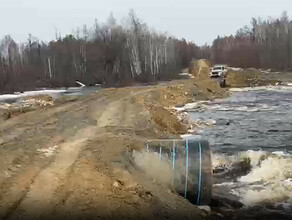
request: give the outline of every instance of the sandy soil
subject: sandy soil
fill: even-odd
[[[135,165],[132,156],[133,150],[143,150],[145,140],[150,138],[173,137],[186,132],[186,126],[180,122],[174,113],[170,108],[178,104],[204,99],[210,99],[224,96],[225,92],[212,82],[186,80],[166,83],[154,86],[132,87],[116,89],[106,89],[82,99],[75,100],[71,102],[58,104],[52,107],[25,113],[0,122],[0,219],[148,219],[198,219],[207,218],[209,214],[191,204],[175,193],[173,189],[149,177]]]
[[[239,71],[229,70],[227,74],[226,82],[228,87],[246,87],[265,86],[276,85],[280,84],[284,84],[288,82],[292,82],[292,73],[278,72],[277,73],[271,72],[267,72],[265,73],[259,70],[252,68],[248,68],[250,69],[243,69]]]

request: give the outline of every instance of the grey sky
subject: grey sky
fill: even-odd
[[[56,28],[64,35],[67,33],[71,33],[72,29],[85,24],[92,25],[96,17],[100,21],[105,21],[112,11],[118,21],[123,17],[127,16],[129,9],[133,8],[139,17],[148,24],[148,26],[160,31],[165,31],[179,38],[183,37],[200,45],[210,42],[219,35],[227,35],[232,34],[240,27],[246,24],[249,24],[252,17],[273,17],[280,16],[283,10],[287,10],[289,16],[292,11],[292,0],[0,0],[0,37],[6,34],[11,34],[16,41],[22,41],[26,40],[29,32],[43,40],[48,41],[54,38]]]

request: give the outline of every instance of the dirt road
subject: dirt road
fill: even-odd
[[[189,82],[174,82],[164,85],[115,89],[107,89],[77,101],[55,106],[51,108],[29,112],[0,123],[0,219],[147,219],[198,219],[205,218],[207,214],[191,204],[178,195],[168,186],[162,184],[146,176],[134,163],[132,157],[132,150],[143,150],[143,143],[149,138],[172,136],[185,132],[186,128],[178,120],[174,114],[165,108],[175,104],[185,102],[192,98],[211,98],[222,95],[222,91],[204,88]],[[169,99],[170,94],[175,97]]]

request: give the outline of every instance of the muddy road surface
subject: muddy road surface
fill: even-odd
[[[197,219],[206,218],[208,213],[202,211],[179,196],[168,186],[162,184],[146,176],[134,163],[132,157],[133,150],[141,150],[145,141],[149,138],[172,136],[185,132],[185,129],[174,115],[165,108],[174,104],[186,102],[190,98],[196,97],[207,98],[221,96],[223,92],[212,88],[203,90],[193,83],[175,82],[166,85],[115,89],[107,89],[78,100],[48,108],[26,113],[0,122],[0,219],[131,219]],[[172,99],[166,96],[170,94],[176,94]],[[173,101],[165,106],[166,99]]]

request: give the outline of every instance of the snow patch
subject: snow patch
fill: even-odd
[[[13,94],[8,94],[0,95],[0,101],[3,101],[11,99],[17,99],[25,97],[41,95],[46,95],[62,93],[66,92],[66,90],[41,90],[37,91],[29,91],[21,93]]]
[[[46,157],[50,157],[50,156],[54,155],[55,152],[58,148],[58,146],[53,146],[53,147],[38,149],[37,151],[44,154]]]

